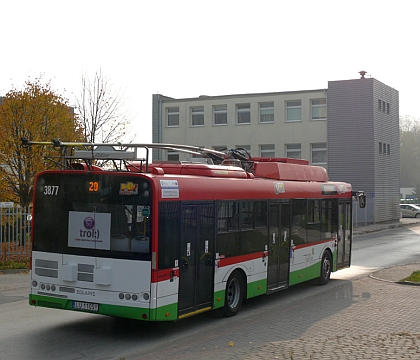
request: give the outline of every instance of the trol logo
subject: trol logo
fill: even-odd
[[[128,183],[121,183],[120,186],[119,194],[122,195],[137,195],[138,193],[138,184],[135,184],[131,182],[126,182]]]
[[[95,222],[94,218],[93,218],[89,216],[84,219],[84,224],[85,228],[90,229],[94,228]]]
[[[85,229],[80,229],[80,234],[81,238],[91,238],[98,239],[99,237],[99,229],[95,229],[95,219],[90,216],[87,216],[84,220],[84,225]]]

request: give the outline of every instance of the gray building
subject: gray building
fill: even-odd
[[[373,78],[368,78],[361,72],[361,78],[352,80],[329,81],[326,89],[265,93],[240,94],[217,96],[201,96],[194,98],[176,99],[158,94],[153,95],[153,142],[194,145],[215,149],[243,147],[254,157],[289,157],[307,159],[311,164],[326,167],[331,180],[351,182],[354,190],[364,190],[367,196],[367,209],[354,209],[355,223],[371,223],[392,221],[400,218],[399,203],[400,199],[399,178],[399,98],[398,91]],[[185,160],[188,155],[162,150],[153,150],[153,160]]]

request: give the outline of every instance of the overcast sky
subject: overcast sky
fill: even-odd
[[[295,1],[240,1],[220,0],[202,1],[172,0],[126,1],[92,0],[52,1],[14,0],[1,2],[0,11],[0,96],[4,96],[12,88],[22,89],[26,80],[42,76],[45,81],[51,80],[52,89],[74,104],[74,97],[79,93],[82,73],[93,75],[99,68],[112,81],[114,88],[124,90],[124,102],[132,116],[132,133],[136,133],[135,142],[151,142],[152,94],[157,93],[176,98],[195,97],[202,95],[217,95],[319,89],[328,87],[328,81],[359,78],[359,71],[364,70],[372,77],[398,90],[400,102],[400,115],[408,115],[420,119],[419,85],[420,81],[419,42],[419,6],[417,1],[366,0],[362,1]]]

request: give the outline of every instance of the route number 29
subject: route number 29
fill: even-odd
[[[56,196],[58,194],[59,186],[53,186],[47,185],[49,186],[44,186],[44,189],[43,194],[49,196]]]

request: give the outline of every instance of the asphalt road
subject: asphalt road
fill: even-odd
[[[215,359],[240,359],[291,358],[305,358],[296,355],[303,346],[319,343],[327,344],[323,352],[333,351],[337,344],[329,345],[327,340],[343,336],[356,342],[363,338],[368,344],[382,334],[420,334],[420,316],[417,312],[420,287],[406,287],[402,285],[384,283],[370,278],[369,274],[379,269],[420,260],[420,226],[405,227],[357,236],[354,241],[352,267],[334,273],[328,286],[316,286],[310,283],[302,284],[272,295],[259,297],[245,302],[240,313],[234,318],[213,318],[206,313],[174,323],[159,323],[153,324],[89,314],[32,307],[28,305],[28,274],[0,274],[0,359],[55,359],[62,360],[85,359]]]

